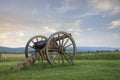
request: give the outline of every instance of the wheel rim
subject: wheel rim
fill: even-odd
[[[38,50],[36,51],[36,49],[34,48],[34,43],[39,41],[43,41],[47,39],[47,37],[44,36],[38,35],[31,38],[27,43],[25,48],[25,56],[27,58],[33,54],[35,54],[36,52],[40,53],[41,57],[43,58],[43,55],[44,55],[43,51],[42,50],[44,50],[43,48],[42,50]],[[45,51],[44,51],[45,52]],[[41,52],[42,52],[42,53]],[[42,54],[43,54],[43,55]]]
[[[74,39],[73,40],[72,36],[65,32],[57,32],[55,33],[50,36],[46,45],[46,55],[48,60],[51,65],[53,65],[63,63],[68,63],[72,64],[74,60],[76,52],[76,45]],[[67,38],[61,39],[59,38],[62,36],[67,36]],[[53,40],[57,37],[58,37],[58,40],[56,41]]]

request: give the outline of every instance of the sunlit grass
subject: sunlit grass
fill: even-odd
[[[7,58],[5,59],[10,58],[24,58],[25,56],[25,54],[16,54],[18,53],[14,54],[3,54],[5,53],[1,54],[1,58]]]
[[[1,58],[0,61],[0,80],[119,80],[120,78],[120,60],[101,60],[85,60],[85,57],[84,60],[80,60],[80,59],[75,60],[74,64],[70,65],[68,64],[64,64],[56,65],[53,67],[52,67],[47,63],[43,63],[37,64],[37,62],[34,66],[30,65],[26,67],[20,71],[12,71],[10,68],[14,66],[20,62],[24,60],[24,58]]]

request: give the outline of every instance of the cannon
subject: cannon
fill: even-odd
[[[35,36],[33,37],[29,40],[28,41],[25,48],[25,57],[26,57],[25,61],[24,61],[20,63],[16,66],[11,69],[15,70],[19,70],[25,67],[26,65],[35,63],[36,59],[37,60],[41,61],[41,63],[47,62],[48,63],[52,66],[56,65],[57,64],[73,64],[75,58],[76,52],[76,45],[74,39],[73,39],[71,34],[61,31],[57,32],[53,34],[48,38],[44,36],[40,35]]]

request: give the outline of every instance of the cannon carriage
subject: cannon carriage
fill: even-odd
[[[42,63],[45,61],[47,61],[47,63],[48,63],[52,66],[56,65],[57,64],[72,64],[74,61],[76,53],[76,45],[74,39],[73,39],[71,34],[64,32],[61,31],[57,32],[53,34],[48,38],[44,36],[40,35],[35,36],[30,39],[27,43],[25,49],[25,54],[26,60],[22,62],[18,65],[11,69],[15,70],[19,70],[25,67],[26,65],[34,63],[37,59]]]

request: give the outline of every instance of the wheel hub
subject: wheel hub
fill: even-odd
[[[65,50],[66,49],[62,46],[59,46],[58,53],[60,54],[64,54]]]

